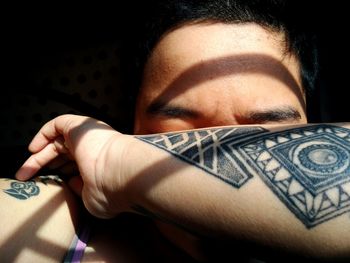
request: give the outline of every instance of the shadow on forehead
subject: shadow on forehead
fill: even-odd
[[[298,98],[304,107],[305,103],[303,93],[304,92],[290,72],[280,61],[270,56],[259,54],[245,54],[243,55],[238,55],[222,57],[201,62],[189,68],[183,72],[160,94],[156,100],[160,99],[165,103],[166,103],[180,95],[196,85],[222,77],[237,74],[248,74],[257,73],[271,77],[281,82],[293,92]]]

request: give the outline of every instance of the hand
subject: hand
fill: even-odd
[[[106,167],[110,167],[105,163],[109,147],[116,141],[120,142],[119,150],[113,152],[120,156],[113,156],[114,163],[121,164],[120,158],[123,152],[124,138],[130,137],[117,132],[105,123],[89,117],[73,115],[62,115],[50,121],[44,125],[33,139],[29,146],[29,150],[32,154],[17,172],[15,177],[19,180],[26,180],[30,178],[34,175],[41,169],[49,164],[57,163],[61,164],[74,162],[79,172],[80,176],[75,176],[70,179],[69,184],[73,190],[81,196],[85,205],[89,212],[98,217],[105,218],[110,218],[122,210],[122,198],[116,199],[121,201],[116,205],[115,193],[120,190],[120,178],[114,178],[122,175],[117,171],[106,171]],[[111,192],[114,192],[113,201],[111,199]],[[119,196],[122,196],[121,190]]]

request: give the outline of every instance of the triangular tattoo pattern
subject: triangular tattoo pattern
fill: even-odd
[[[259,127],[225,128],[215,128],[202,130],[143,136],[138,136],[139,139],[154,145],[171,153],[179,158],[200,168],[235,187],[239,188],[252,177],[252,172],[258,173],[265,183],[298,219],[308,228],[312,227],[350,211],[350,130],[345,128],[331,125],[313,125],[272,133]]]
[[[240,152],[252,165],[266,183],[294,214],[309,228],[347,212],[350,212],[350,129],[329,125],[314,125],[306,127],[262,135],[258,141],[244,143],[238,146]]]
[[[248,171],[244,161],[241,160],[241,156],[236,152],[235,148],[226,146],[236,144],[243,140],[245,141],[252,136],[267,131],[259,127],[248,127],[246,128],[225,128],[209,129],[196,131],[182,132],[154,135],[138,136],[137,138],[163,149],[173,154],[184,161],[189,162],[232,185],[238,188],[244,184],[248,179],[252,177]]]

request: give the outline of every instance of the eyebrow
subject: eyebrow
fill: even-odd
[[[245,118],[250,122],[256,123],[277,122],[293,121],[297,121],[301,119],[301,115],[299,111],[293,107],[289,106],[285,106],[283,107],[270,109],[259,111],[254,111],[249,113]]]
[[[247,114],[243,116],[244,120],[253,123],[281,122],[290,121],[297,121],[301,119],[301,115],[298,110],[291,106],[283,106],[281,107],[263,110],[258,110],[252,111]],[[165,117],[176,118],[198,118],[204,115],[198,111],[181,106],[167,104],[161,101],[155,101],[149,105],[146,111],[149,114],[156,115],[160,115]]]

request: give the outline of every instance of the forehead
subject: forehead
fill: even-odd
[[[284,34],[277,32],[273,32],[253,23],[245,24],[203,23],[185,25],[166,33],[155,47],[145,67],[143,83],[140,92],[144,101],[151,100],[163,93],[165,89],[178,89],[179,87],[171,84],[189,71],[188,75],[181,79],[186,82],[194,82],[187,85],[196,84],[200,81],[207,81],[224,77],[250,73],[264,75],[274,78],[298,90],[301,86],[299,63],[294,56],[286,52],[284,42]]]
[[[282,44],[284,41],[284,34],[266,29],[254,23],[236,24],[227,24],[215,22],[208,22],[204,23],[185,24],[166,33],[155,47],[155,53],[161,56],[169,57],[175,55],[183,55],[193,62],[198,62],[198,59],[209,59],[224,55],[228,53],[232,54],[245,52],[248,53],[255,53],[263,50],[267,54],[280,58],[281,52],[283,52]]]

